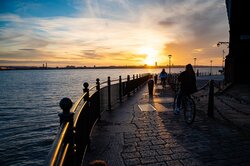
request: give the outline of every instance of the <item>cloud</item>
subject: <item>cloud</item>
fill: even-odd
[[[226,26],[228,25],[224,24],[224,27],[218,27],[218,25],[220,26],[221,21],[225,20],[226,16],[226,14],[224,6],[216,5],[218,3],[214,2],[212,2],[210,3],[198,4],[198,8],[199,6],[203,9],[202,10],[198,10],[192,13],[190,13],[189,22],[186,23],[187,27],[191,30],[193,30],[195,36],[198,40],[198,37],[210,40],[218,35],[218,31],[223,31],[227,28]]]
[[[36,49],[22,48],[24,49],[20,49],[18,50],[29,51],[35,51]]]
[[[17,23],[18,22],[22,22],[22,18],[21,20],[20,16],[13,14],[0,14],[0,20],[3,21],[13,22]]]
[[[159,24],[163,26],[170,27],[168,26],[172,26],[176,24],[176,22],[172,20],[164,19],[166,20],[159,21]]]
[[[80,56],[87,59],[100,59],[104,56],[99,54],[98,53],[97,55],[96,50],[83,50],[82,53],[84,54],[80,55]]]

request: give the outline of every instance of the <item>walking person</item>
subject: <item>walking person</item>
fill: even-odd
[[[165,88],[166,86],[167,73],[166,73],[165,69],[162,69],[162,70],[159,76],[161,80],[162,87]]]

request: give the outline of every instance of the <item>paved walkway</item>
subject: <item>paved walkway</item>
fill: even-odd
[[[149,98],[146,86],[139,90],[139,92],[132,96],[125,102],[119,106],[114,111],[106,112],[102,115],[101,121],[96,126],[93,132],[91,148],[87,153],[85,159],[85,166],[90,161],[97,159],[108,161],[109,166],[152,165],[175,165],[173,166],[184,165],[217,165],[221,166],[228,165],[249,165],[250,161],[250,137],[244,134],[234,127],[224,124],[217,120],[207,118],[206,114],[200,110],[193,124],[188,126],[184,121],[183,115],[174,115],[172,110],[173,94],[170,87],[163,89],[158,85],[155,89],[154,96]],[[207,109],[203,107],[202,110]]]
[[[240,130],[246,134],[250,135],[250,86],[237,84],[232,86],[230,86],[225,90],[220,92],[218,89],[219,81],[215,82],[215,92],[217,92],[214,96],[214,118],[228,125],[235,127]],[[199,98],[196,102],[197,108],[205,113],[206,113],[208,104],[208,95],[209,87],[207,86],[206,88],[194,94],[194,96],[196,96]]]

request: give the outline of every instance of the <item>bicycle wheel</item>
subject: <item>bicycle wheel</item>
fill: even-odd
[[[194,100],[190,97],[185,96],[185,98],[183,102],[183,109],[185,122],[188,124],[192,124],[194,122],[196,111],[195,104]]]

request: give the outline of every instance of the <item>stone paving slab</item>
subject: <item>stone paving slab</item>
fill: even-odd
[[[130,97],[126,103],[124,103],[113,111],[104,113],[100,121],[93,131],[91,149],[87,153],[85,159],[85,166],[90,161],[97,159],[106,160],[110,166],[116,166],[159,165],[187,166],[202,165],[208,166],[213,165],[219,166],[230,165],[249,165],[250,161],[250,138],[239,131],[237,129],[214,120],[208,118],[204,112],[198,112],[195,121],[192,125],[187,125],[184,121],[183,115],[174,115],[172,109],[172,104],[174,95],[170,88],[162,89],[157,85],[153,97],[148,96],[147,87],[142,88],[140,92]],[[152,104],[156,110],[154,111],[141,111],[138,105],[142,104]]]
[[[138,106],[141,111],[156,111],[156,107],[155,109],[151,104],[147,103],[143,104],[139,104]]]

